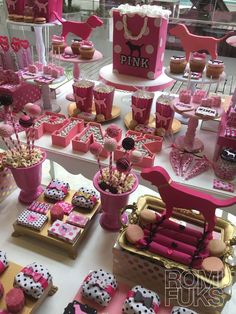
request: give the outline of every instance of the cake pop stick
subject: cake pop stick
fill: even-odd
[[[11,153],[13,155],[14,155],[14,151],[10,145],[9,144],[7,140],[7,137],[12,143],[14,148],[15,146],[13,139],[12,141],[11,135],[14,134],[14,130],[12,126],[7,124],[3,124],[1,125],[0,126],[0,134],[1,138],[5,144],[7,148]]]
[[[25,130],[27,141],[27,149],[29,153],[30,157],[31,157],[30,140],[30,129],[28,129],[32,126],[33,122],[33,119],[27,115],[25,115],[25,114],[21,116],[19,120],[19,124],[27,130]]]
[[[89,149],[92,154],[96,156],[98,164],[101,177],[102,180],[104,180],[102,169],[102,168],[99,156],[103,148],[101,144],[95,142],[91,144]]]
[[[119,173],[119,175],[117,183],[117,188],[120,185],[124,186],[124,179],[123,182],[121,180],[123,172],[124,174],[129,173],[130,169],[130,164],[129,160],[125,157],[121,157],[123,158],[118,159],[116,163],[116,167]]]
[[[127,179],[130,173],[133,166],[133,164],[137,164],[141,162],[143,160],[143,156],[141,152],[137,150],[133,150],[131,153],[130,158],[131,163],[130,164],[129,170],[127,172],[123,181],[123,185],[125,185]]]
[[[117,144],[116,140],[112,138],[106,138],[104,144],[104,149],[108,151],[110,153],[109,164],[109,181],[111,185],[112,183],[112,164],[113,160],[112,153],[116,150]]]
[[[210,78],[210,82],[207,93],[207,97],[209,97],[209,95],[212,83],[212,75]]]

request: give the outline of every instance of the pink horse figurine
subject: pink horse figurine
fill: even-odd
[[[183,24],[178,24],[171,29],[170,29],[169,33],[174,36],[180,39],[181,43],[186,55],[186,60],[189,61],[190,53],[196,51],[203,50],[207,50],[211,56],[212,59],[217,59],[218,55],[217,50],[217,44],[221,41],[225,39],[230,35],[234,33],[234,31],[230,31],[224,36],[218,39],[213,37],[205,36],[193,35],[195,34],[190,33],[186,26]]]
[[[103,25],[103,21],[98,17],[96,15],[92,15],[84,22],[70,21],[62,20],[56,12],[55,11],[53,12],[57,19],[61,22],[62,26],[62,32],[61,36],[66,37],[68,33],[72,33],[84,40],[88,40],[94,28],[99,27]]]
[[[171,216],[174,208],[193,209],[199,211],[204,217],[207,223],[208,223],[206,231],[212,232],[215,226],[216,221],[215,210],[217,208],[227,207],[232,205],[236,203],[236,197],[231,198],[224,200],[216,198],[210,195],[204,193],[187,187],[172,181],[166,170],[164,168],[156,166],[157,167],[147,168],[142,170],[141,176],[145,179],[149,181],[158,188],[161,197],[166,206],[166,218],[172,217]]]

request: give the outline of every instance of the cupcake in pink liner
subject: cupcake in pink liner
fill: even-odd
[[[95,86],[93,90],[94,100],[96,111],[96,115],[103,115],[105,119],[106,120],[111,118],[112,114],[112,110],[114,95],[115,88],[114,87],[100,84],[100,85]]]
[[[144,125],[148,124],[150,116],[151,109],[154,96],[154,93],[149,92],[140,90],[141,91],[136,91],[132,96],[132,119],[134,120],[139,124],[144,124]]]
[[[81,112],[87,112],[91,113],[92,112],[93,96],[93,91],[94,83],[90,81],[86,80],[79,80],[73,84],[73,90],[77,109]]]

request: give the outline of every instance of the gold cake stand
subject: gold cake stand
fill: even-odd
[[[93,219],[100,208],[100,200],[93,208],[91,211],[78,207],[74,207],[74,211],[75,211],[86,216],[89,220],[86,225],[85,228],[81,228],[81,231],[79,235],[73,243],[70,243],[52,236],[48,235],[48,230],[51,226],[50,217],[50,212],[47,213],[48,219],[40,231],[18,224],[17,221],[13,224],[14,231],[11,236],[18,237],[23,235],[31,238],[35,238],[39,240],[50,244],[51,245],[56,246],[68,252],[69,257],[73,259],[77,258],[77,253],[79,245],[87,231]],[[71,190],[63,201],[70,203],[75,192]],[[48,203],[45,199],[42,193],[36,201]],[[65,222],[68,216],[64,214],[63,222]]]
[[[45,290],[42,296],[38,299],[34,299],[33,297],[25,295],[25,304],[23,309],[20,314],[29,314],[34,313],[43,302],[47,296],[51,296],[57,292],[58,288],[54,286],[51,282]],[[14,278],[23,268],[23,267],[19,265],[12,262],[9,262],[9,266],[8,267],[0,276],[1,283],[3,284],[4,290],[6,294],[10,289],[12,289],[13,288]],[[6,309],[5,299],[4,297],[0,299],[0,308],[2,309]]]

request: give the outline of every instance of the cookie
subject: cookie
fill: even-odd
[[[157,293],[142,287],[139,285],[137,285],[130,290],[124,303],[122,309],[122,313],[129,314],[137,314],[144,313],[149,314],[158,313],[158,311],[160,304],[160,298]]]
[[[174,107],[175,111],[179,112],[180,113],[194,110],[194,106],[191,104],[186,104],[182,102],[178,102],[174,104]]]
[[[226,250],[226,245],[224,241],[216,239],[212,239],[214,240],[209,241],[207,248],[209,251],[209,255],[211,256],[218,257],[222,257],[224,254]]]
[[[46,23],[46,19],[43,17],[38,17],[34,19],[34,23],[37,24],[45,24]]]
[[[144,238],[144,233],[142,229],[139,225],[133,224],[129,224],[125,232],[125,235],[128,242],[132,244],[136,244],[140,239]]]
[[[203,118],[216,118],[217,116],[218,115],[216,110],[211,108],[199,106],[196,110],[196,112],[195,110],[196,115],[201,116]]]
[[[156,222],[156,215],[155,211],[146,209],[145,209],[143,210],[142,210],[140,214],[140,218],[141,222],[146,223],[152,223]]]
[[[92,209],[96,204],[99,198],[95,190],[82,187],[73,195],[72,199],[72,203],[75,207],[76,206],[88,209]]]

